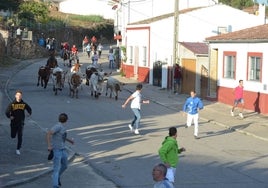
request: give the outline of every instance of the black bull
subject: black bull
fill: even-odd
[[[46,88],[48,83],[51,72],[50,68],[47,66],[41,66],[38,71],[38,79],[37,86],[39,86],[41,80],[41,86],[45,88],[44,89]]]

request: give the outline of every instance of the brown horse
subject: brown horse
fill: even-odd
[[[79,74],[75,73],[74,72],[71,76],[70,80],[68,81],[69,85],[69,92],[70,90],[69,94],[73,99],[74,97],[75,95],[77,99],[78,97],[78,90],[80,89],[78,89],[81,83],[81,79]]]
[[[70,60],[69,62],[70,57],[70,53],[67,49],[63,49],[63,57],[62,57],[64,64],[63,62],[64,66],[71,66],[69,64]]]
[[[41,86],[45,88],[44,89],[47,87],[47,83],[48,83],[51,71],[49,67],[47,66],[41,66],[38,71],[38,79],[37,86],[39,86],[41,80]]]
[[[58,66],[58,64],[57,60],[54,55],[52,55],[48,58],[47,62],[46,66],[47,66],[51,69],[52,69]]]

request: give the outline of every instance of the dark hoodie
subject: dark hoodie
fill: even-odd
[[[18,102],[15,100],[9,104],[7,108],[5,113],[8,119],[11,116],[15,117],[13,118],[15,119],[11,120],[11,125],[19,125],[24,124],[25,116],[25,112],[23,111],[27,110],[27,111],[30,115],[32,114],[32,110],[30,106],[22,100],[19,102]]]

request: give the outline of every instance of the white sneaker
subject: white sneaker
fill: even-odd
[[[131,124],[128,125],[128,126],[131,132],[133,131],[133,128]]]
[[[239,115],[241,118],[245,118],[244,117],[242,113],[239,113]]]
[[[20,150],[16,150],[16,154],[19,155],[20,155]]]
[[[135,129],[134,133],[136,134],[140,134],[139,133],[138,129]]]
[[[234,113],[231,109],[231,116],[234,116]]]

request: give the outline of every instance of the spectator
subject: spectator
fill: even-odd
[[[152,172],[153,180],[155,181],[154,188],[174,188],[173,184],[171,182],[170,183],[166,177],[167,169],[167,168],[164,164],[160,163],[160,164],[155,165]]]
[[[100,59],[101,57],[103,47],[101,43],[99,43],[97,47],[98,55]]]
[[[181,66],[180,68],[179,64],[177,64],[175,65],[174,74],[174,92],[175,94],[179,94],[181,89],[182,73]]]
[[[114,55],[111,51],[108,55],[109,64],[109,68],[112,69],[114,69]]]

